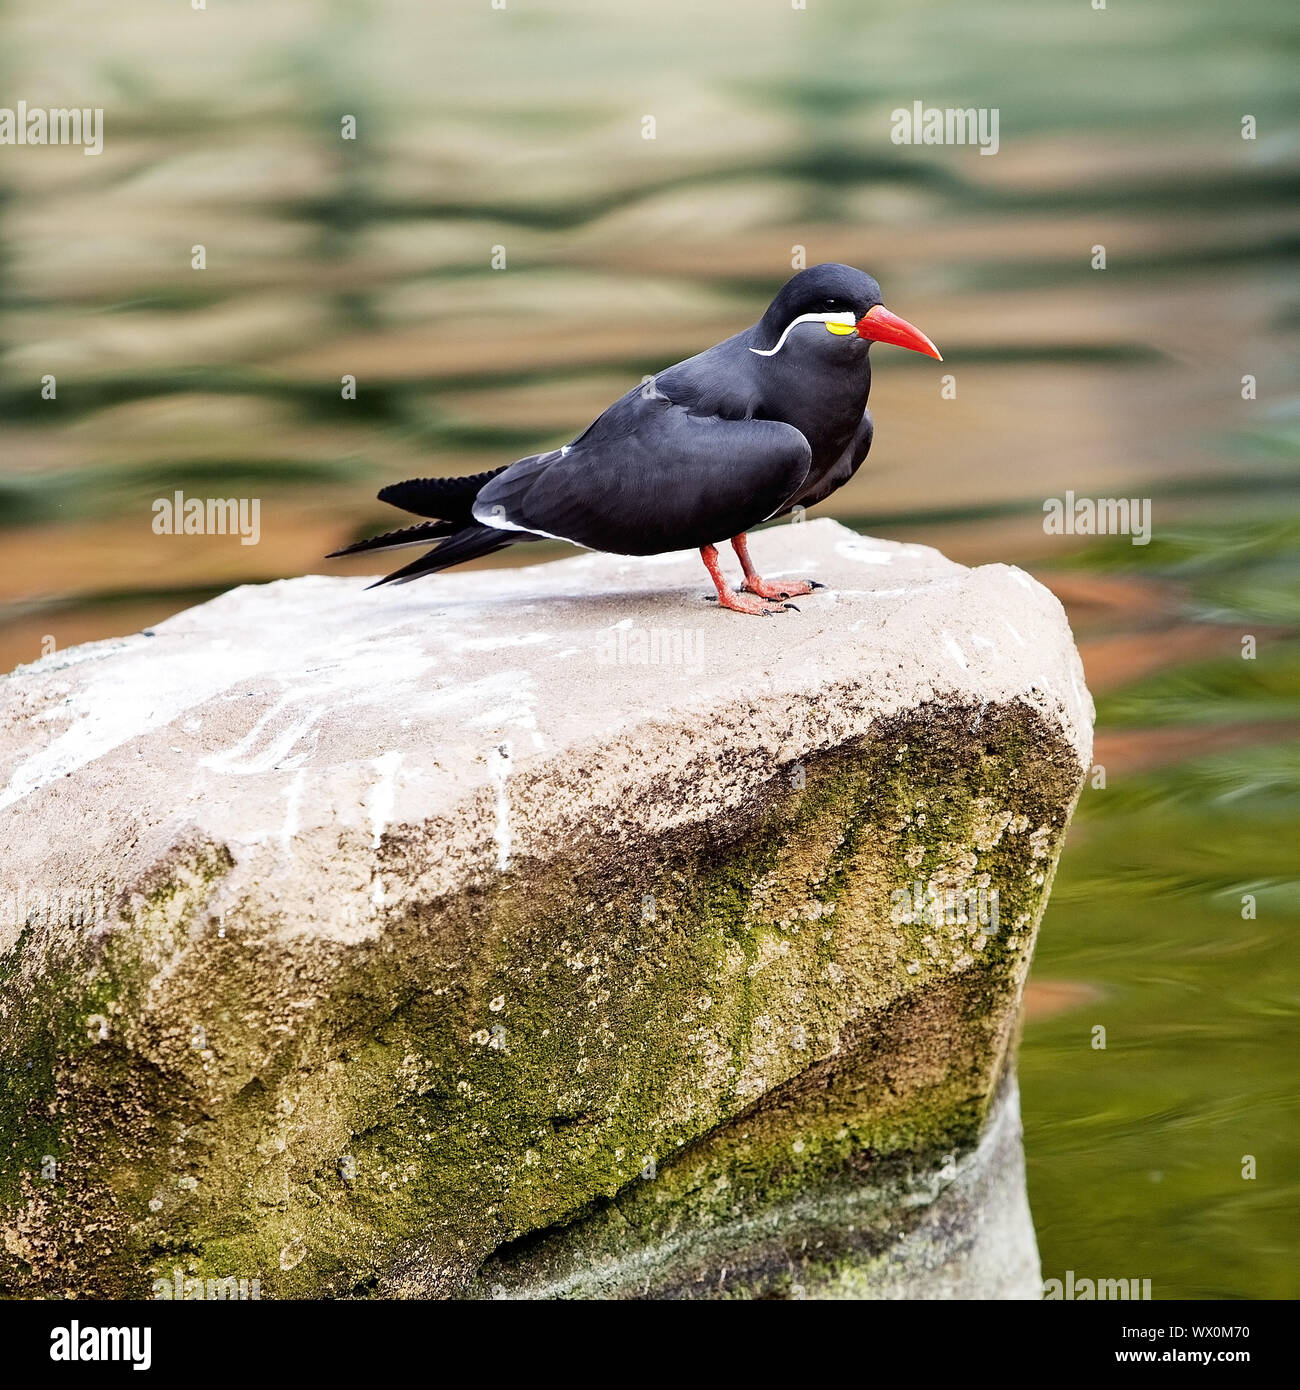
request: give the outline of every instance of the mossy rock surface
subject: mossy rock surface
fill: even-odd
[[[1090,756],[1090,707],[1065,617],[1048,592],[1005,566],[968,571],[923,548],[863,540],[829,522],[761,534],[756,557],[774,571],[809,570],[834,587],[781,620],[751,620],[704,606],[687,558],[645,564],[593,556],[532,570],[461,576],[376,599],[353,581],[302,580],[234,592],[142,636],[60,654],[7,678],[0,809],[5,875],[24,884],[12,922],[0,924],[0,1287],[6,1294],[146,1297],[182,1278],[257,1280],[262,1296],[765,1296],[1029,1295],[1038,1276],[1020,1174],[1013,1066],[1018,1000],[1071,810]]]

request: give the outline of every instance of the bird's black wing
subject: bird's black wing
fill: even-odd
[[[559,538],[593,549],[633,556],[718,543],[769,518],[800,490],[812,462],[809,442],[797,428],[781,421],[696,414],[662,396],[635,390],[613,405],[572,446],[514,464],[484,487],[474,505],[474,517],[481,523]]]

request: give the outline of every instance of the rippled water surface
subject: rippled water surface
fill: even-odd
[[[1155,1296],[1297,1294],[1297,864],[1300,841],[1300,401],[1296,365],[1300,139],[1295,100],[1296,20],[1291,0],[1163,0],[1134,7],[928,0],[890,6],[821,0],[804,11],[725,0],[453,6],[233,3],[190,8],[27,6],[4,19],[2,87],[33,104],[104,106],[105,152],[0,150],[0,670],[79,641],[133,631],[234,584],[321,570],[325,551],[387,522],[375,486],[401,476],[475,471],[569,438],[630,383],[750,323],[789,271],[793,252],[862,264],[882,281],[889,303],[941,344],[945,364],[877,349],[870,465],[824,510],[874,533],[936,545],[964,562],[1018,561],[1058,592],[1069,612],[1098,704],[1099,785],[1085,791],[1057,879],[1027,997],[1022,1074],[1031,1195],[1047,1276],[1150,1277]],[[152,502],[175,492],[261,499],[261,542],[153,536]],[[1000,151],[891,145],[890,110],[914,102],[999,108]],[[1042,503],[1065,494],[1151,498],[1152,543],[1044,535]],[[357,116],[360,140],[338,139],[340,113]],[[357,401],[340,399],[342,374],[358,378]]]

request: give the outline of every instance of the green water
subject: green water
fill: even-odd
[[[1300,511],[1181,527],[1144,548],[1100,544],[1078,562],[1161,579],[1179,587],[1187,618],[1222,625],[1228,649],[1253,633],[1257,652],[1177,666],[1098,699],[1098,728],[1149,730],[1189,725],[1208,739],[1245,724],[1256,728],[1245,746],[1185,757],[1084,792],[1038,944],[1034,976],[1083,980],[1097,986],[1099,999],[1027,1028],[1021,1062],[1031,1200],[1047,1276],[1151,1277],[1154,1297],[1295,1297],[1300,1236],[1300,1169],[1297,1165],[1300,960],[1295,944],[1300,926],[1300,645],[1292,629],[1300,599]],[[1105,1027],[1105,1051],[1093,1049],[1092,1029]]]

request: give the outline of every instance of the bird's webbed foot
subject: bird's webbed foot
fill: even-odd
[[[772,601],[760,596],[743,592],[738,592],[728,588],[720,590],[716,596],[708,595],[708,602],[718,602],[722,608],[746,614],[768,616],[789,611],[799,611],[793,604],[777,601]]]
[[[748,593],[769,600],[782,600],[808,594],[825,586],[816,581],[784,579],[769,581],[756,575],[746,576],[742,584],[742,589]]]

